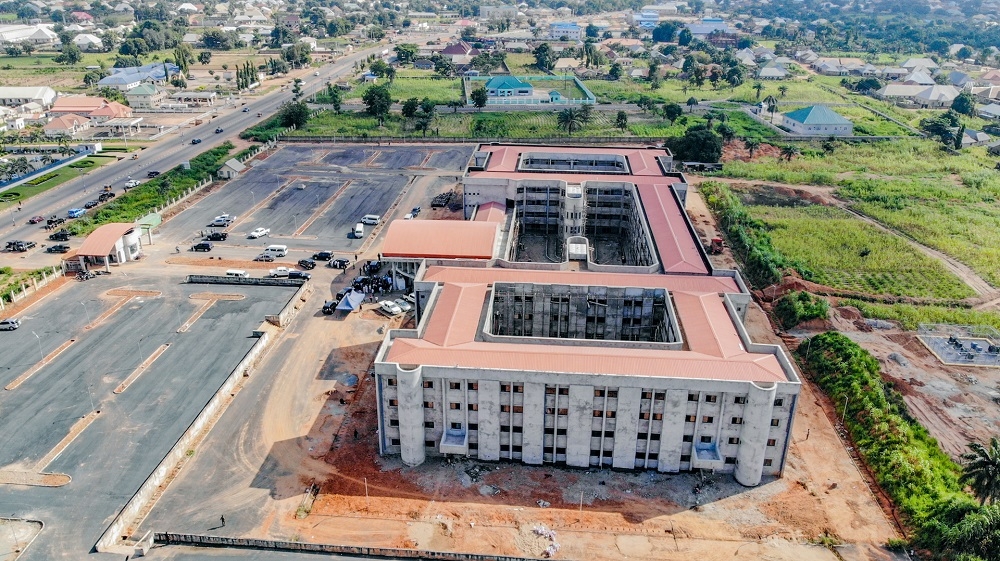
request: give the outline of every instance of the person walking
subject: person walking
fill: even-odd
[[[221,515],[220,518],[221,527],[225,527],[226,524],[225,517],[224,515]]]

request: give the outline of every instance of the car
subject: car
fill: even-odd
[[[191,144],[194,145],[200,144],[202,141],[203,140],[199,138],[195,138],[191,140]]]
[[[346,270],[350,263],[348,259],[343,258],[340,258],[329,261],[327,265],[328,267],[338,269],[342,269]]]
[[[336,300],[328,300],[324,302],[322,309],[322,313],[326,315],[330,315],[334,313],[335,310],[338,303]]]
[[[301,259],[296,263],[301,267],[306,270],[313,270],[316,266],[316,262],[312,259]]]
[[[415,216],[419,215],[421,211],[422,210],[420,206],[419,206],[412,208],[411,213],[414,217]]]
[[[209,225],[211,227],[224,227],[228,226],[234,222],[237,216],[226,214],[221,214],[223,215],[216,216],[213,220]]]
[[[247,236],[248,239],[255,239],[269,235],[269,229],[261,227],[258,227],[249,233]]]
[[[295,270],[284,267],[278,267],[269,271],[268,277],[275,278],[288,277],[290,272]]]
[[[264,254],[262,253],[254,258],[254,261],[265,262],[272,262],[275,260],[274,257],[268,254]]]
[[[289,270],[288,275],[288,279],[292,279],[311,280],[311,273],[295,270]]]
[[[36,243],[32,241],[15,240],[7,242],[6,248],[8,251],[19,252],[25,252],[35,247]]]
[[[346,295],[353,292],[353,287],[345,287],[336,294],[335,298],[338,302],[342,300]]]
[[[260,112],[259,112],[255,115],[258,117],[262,117],[262,113]]]
[[[85,210],[80,208],[73,208],[68,210],[68,218],[77,218],[81,217],[85,215]]]
[[[220,127],[218,128],[216,128],[214,132],[215,132],[215,134],[223,133],[224,131],[224,129]]]
[[[228,232],[211,232],[205,236],[203,240],[210,241],[225,241],[228,237]]]
[[[246,113],[250,111],[250,108],[248,107],[244,107],[242,110],[243,113]]]
[[[70,250],[70,246],[63,244],[56,244],[58,245],[53,245],[46,248],[46,252],[51,253],[66,253]]]
[[[112,192],[104,192],[99,195],[98,200],[100,202],[105,202],[111,199],[115,198],[116,194]]]
[[[150,171],[147,173],[147,177],[150,178],[154,178],[158,176],[162,172],[157,171],[153,170],[155,171]]]
[[[99,205],[101,201],[97,200],[92,200],[85,203],[84,208],[86,209],[90,209],[95,207]]]
[[[416,306],[416,301],[415,294],[411,292],[411,293],[405,295],[401,298],[404,300],[412,306]]]
[[[46,219],[42,216],[35,216],[31,218],[30,218],[28,222],[30,224],[37,224],[44,221]]]
[[[379,302],[379,309],[387,315],[391,316],[395,316],[400,315],[402,311],[398,305],[394,301],[384,300]]]
[[[56,226],[65,223],[65,218],[53,216],[46,220],[47,226]]]
[[[20,326],[20,320],[16,318],[7,318],[9,319],[0,320],[0,330],[5,330],[10,331],[18,329]]]
[[[48,239],[54,241],[67,241],[70,239],[71,235],[68,230],[62,229],[48,236]]]
[[[403,219],[406,220],[412,220],[414,217],[414,215],[409,213],[405,215],[404,215]]]
[[[128,188],[132,188],[136,187],[140,185],[140,182],[137,180],[130,180],[125,183],[125,187]]]
[[[191,251],[203,251],[208,252],[212,250],[214,246],[211,242],[201,242],[192,246]]]
[[[403,313],[408,312],[413,309],[411,305],[403,298],[399,298],[393,301],[400,308]]]
[[[315,253],[311,258],[318,261],[330,261],[333,257],[333,253],[329,251],[322,251]]]
[[[318,76],[320,75],[319,71],[315,71],[314,74],[314,76]]]

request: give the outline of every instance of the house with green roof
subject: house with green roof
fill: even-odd
[[[130,107],[134,109],[151,109],[158,108],[165,99],[167,94],[153,83],[145,83],[130,89],[125,93],[125,97]]]
[[[524,82],[513,76],[495,76],[488,81],[485,85],[488,95],[492,97],[529,96],[533,95],[533,87],[530,83]]]
[[[853,136],[853,123],[825,106],[815,105],[787,113],[782,115],[782,127],[789,130],[792,134],[822,136]]]

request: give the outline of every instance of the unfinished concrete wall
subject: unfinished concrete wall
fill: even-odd
[[[566,458],[567,465],[578,467],[590,467],[590,452],[591,430],[593,415],[593,386],[569,385],[569,396],[562,396],[567,398],[567,409],[568,407]]]
[[[662,472],[676,472],[681,470],[680,458],[682,454],[688,391],[684,390],[667,390],[665,398],[658,465],[658,470]]]
[[[740,435],[740,444],[737,454],[737,465],[735,471],[735,479],[744,486],[754,486],[760,483],[764,468],[764,462],[767,451],[767,441],[771,428],[772,410],[777,387],[774,383],[769,387],[765,387],[752,383],[749,387]]]
[[[415,466],[420,464],[425,460],[426,454],[424,443],[424,418],[423,395],[421,367],[411,370],[397,368],[397,393],[398,407],[400,451],[402,461],[409,466]]]
[[[623,469],[633,469],[636,463],[637,435],[641,404],[641,396],[642,390],[639,388],[621,387],[618,391],[615,433],[613,455],[613,467]]]
[[[522,439],[522,461],[528,464],[539,465],[543,463],[544,445],[544,420],[545,385],[541,383],[533,383],[525,382],[524,387],[524,394],[522,424],[523,428]]]
[[[478,458],[484,460],[500,460],[500,415],[501,411],[500,392],[500,382],[495,380],[479,380],[478,385],[478,452]]]

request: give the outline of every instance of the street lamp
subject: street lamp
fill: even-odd
[[[84,302],[80,302],[81,306],[84,308],[87,319],[87,324],[88,326],[91,322],[89,312]]]
[[[251,194],[252,200],[252,207],[256,206],[255,205],[255,195],[253,191],[252,190],[248,192]]]
[[[30,332],[35,336],[40,354],[40,359],[44,360],[44,355],[40,342],[40,337],[34,331]]]

